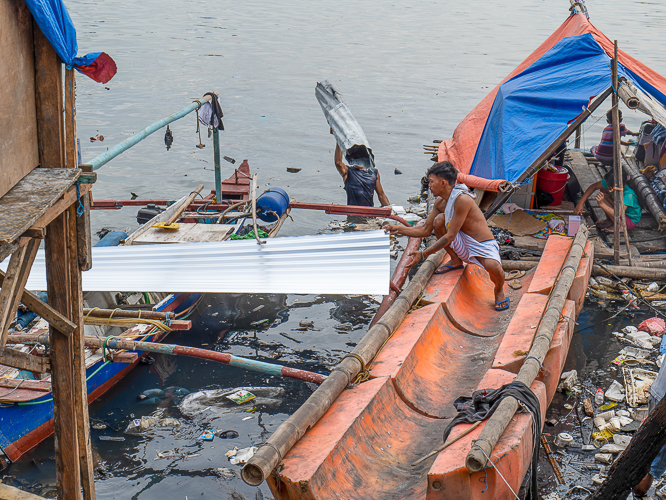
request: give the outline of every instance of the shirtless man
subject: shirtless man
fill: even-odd
[[[488,227],[484,215],[478,207],[464,184],[456,185],[458,172],[449,161],[434,164],[428,171],[429,186],[433,195],[437,196],[433,209],[424,225],[409,228],[401,225],[390,225],[385,228],[386,233],[425,238],[434,230],[438,241],[424,251],[411,252],[408,267],[415,265],[444,247],[451,259],[449,263],[441,266],[434,273],[439,274],[462,268],[464,262],[482,266],[488,273],[494,285],[495,309],[500,312],[509,308],[509,300],[503,293],[504,275],[498,245]]]

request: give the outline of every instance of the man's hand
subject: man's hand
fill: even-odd
[[[404,226],[400,225],[387,225],[384,229],[384,230],[386,234],[395,235],[401,235],[402,233],[401,231]]]
[[[421,251],[413,251],[409,253],[410,258],[406,265],[406,267],[410,268],[419,263],[423,260],[423,252]]]
[[[598,204],[600,205],[607,204],[604,193],[600,192],[598,192],[595,198]]]
[[[579,215],[582,213],[584,206],[584,204],[580,203],[577,205],[576,205],[573,211],[574,216],[575,215]]]

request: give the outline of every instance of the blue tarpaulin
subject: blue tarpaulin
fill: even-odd
[[[514,182],[566,128],[569,122],[576,118],[588,104],[590,99],[604,91],[611,83],[610,58],[590,33],[562,39],[524,71],[502,84],[495,98],[471,166],[470,174],[491,179],[503,179]],[[666,102],[666,97],[632,72],[620,65],[618,69],[619,76],[623,76],[662,103]]]
[[[62,61],[67,65],[75,68],[98,82],[107,83],[115,74],[117,68],[112,58],[103,52],[90,53],[77,58],[78,47],[75,27],[67,10],[62,0],[25,0],[36,22]]]

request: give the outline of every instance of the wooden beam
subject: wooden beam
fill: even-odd
[[[49,359],[35,356],[8,347],[0,348],[0,364],[20,369],[34,372],[45,373],[50,372],[50,368]]]
[[[54,326],[68,336],[73,332],[76,327],[74,323],[55,310],[48,304],[44,302],[36,295],[29,291],[24,290],[20,300],[24,305],[41,317],[46,320],[49,324]],[[0,287],[2,286],[5,276],[4,272],[0,270]]]
[[[65,168],[65,152],[63,118],[63,111],[62,63],[55,51],[40,29],[36,22],[33,22],[35,51],[35,85],[37,120],[38,144],[40,166],[50,168]]]
[[[46,235],[46,228],[44,227],[40,227],[36,226],[29,229],[22,234],[22,237],[31,238],[44,239]]]
[[[78,458],[80,466],[84,500],[95,500],[94,473],[89,425],[88,395],[87,390],[85,354],[85,334],[83,322],[83,303],[82,282],[80,261],[81,251],[78,247],[80,240],[79,224],[82,217],[77,217],[75,206],[69,208],[68,226],[67,230],[68,234],[67,246],[70,278],[70,297],[71,317],[78,326],[74,331],[72,342],[73,354],[73,377],[74,405],[77,418],[76,425],[78,448]]]
[[[57,495],[59,500],[81,500],[81,481],[77,429],[79,416],[75,409],[75,393],[73,336],[68,336],[50,324],[51,368],[53,392]],[[71,315],[71,277],[68,250],[67,211],[58,216],[49,224],[45,241],[48,302],[56,310],[65,315]]]
[[[38,249],[39,249],[40,240],[36,239],[31,239],[29,243],[12,254],[2,288],[0,290],[0,347],[4,347],[6,342],[9,326],[13,320]]]

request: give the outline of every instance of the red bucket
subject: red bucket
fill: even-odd
[[[549,205],[557,205],[561,204],[567,182],[569,178],[568,170],[565,168],[560,168],[557,173],[547,169],[540,170],[537,175],[537,190],[541,190],[550,193],[553,197],[553,202]]]

